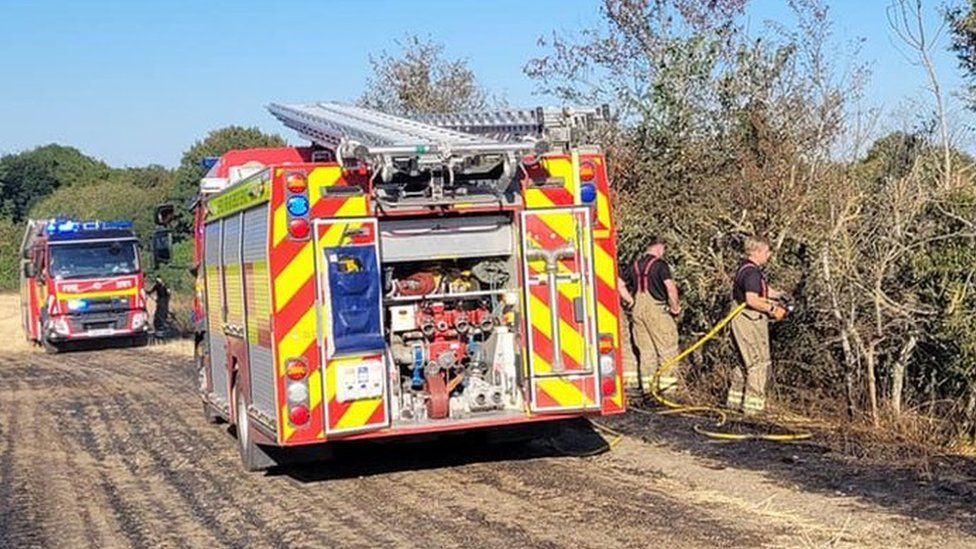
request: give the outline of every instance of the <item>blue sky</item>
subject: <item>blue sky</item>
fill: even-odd
[[[368,72],[368,54],[384,49],[395,50],[393,41],[407,32],[428,35],[445,44],[449,56],[466,58],[485,87],[506,97],[510,104],[532,106],[547,102],[533,94],[533,83],[521,74],[525,60],[540,53],[536,38],[553,30],[573,31],[595,23],[597,0],[399,1],[361,0],[321,1],[191,0],[0,0],[0,154],[53,142],[69,144],[115,165],[176,164],[182,151],[212,128],[230,124],[256,125],[294,139],[262,107],[269,102],[320,99],[351,100],[358,96]],[[861,59],[870,65],[873,75],[866,92],[868,101],[893,113],[913,97],[926,98],[922,73],[893,48],[883,10],[890,0],[833,0],[834,45],[842,51],[851,40],[864,37]],[[790,16],[784,0],[755,0],[748,13],[751,26]],[[935,52],[940,77],[951,90],[962,86],[954,58],[942,47]],[[941,0],[926,0],[932,26]],[[969,116],[956,108],[956,116]]]

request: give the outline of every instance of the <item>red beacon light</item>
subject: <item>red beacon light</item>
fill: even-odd
[[[289,410],[289,419],[292,424],[298,426],[305,425],[310,419],[310,410],[304,405],[297,405]]]
[[[288,231],[290,236],[297,239],[303,239],[308,237],[310,232],[310,225],[307,219],[301,218],[293,218],[288,225]]]

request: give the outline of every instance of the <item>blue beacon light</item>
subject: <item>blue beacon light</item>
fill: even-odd
[[[303,216],[309,212],[309,203],[307,198],[300,195],[290,197],[287,201],[287,209],[290,214],[294,216]]]

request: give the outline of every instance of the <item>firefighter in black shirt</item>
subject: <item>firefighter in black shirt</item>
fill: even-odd
[[[640,376],[643,387],[650,388],[650,384],[659,366],[677,356],[679,352],[677,327],[674,318],[681,312],[677,287],[672,277],[670,269],[664,258],[666,244],[659,238],[655,237],[650,240],[643,255],[636,260],[628,269],[623,269],[622,280],[617,281],[621,298],[626,305],[633,308],[633,332],[639,355],[638,372],[631,383],[637,384],[636,376]],[[658,390],[665,391],[674,389],[678,382],[677,376],[669,372],[658,379]]]
[[[727,406],[748,413],[759,413],[765,409],[765,391],[771,365],[768,322],[770,318],[781,321],[786,315],[786,310],[775,301],[784,298],[784,293],[769,286],[761,269],[768,261],[771,255],[770,245],[766,240],[750,236],[745,243],[746,258],[740,264],[734,277],[732,295],[736,304],[746,303],[747,308],[731,321],[732,332],[744,364],[744,369],[734,369],[727,399]]]

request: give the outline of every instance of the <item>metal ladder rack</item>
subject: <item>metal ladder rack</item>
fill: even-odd
[[[579,133],[592,128],[595,124],[608,121],[610,117],[608,105],[598,107],[583,107],[519,109],[507,109],[478,112],[435,114],[417,116],[417,120],[443,128],[475,135],[483,136],[505,142],[539,139],[548,140],[552,145],[567,146],[574,145]]]
[[[513,147],[493,139],[444,128],[355,106],[332,102],[321,102],[301,105],[270,104],[268,110],[285,125],[316,144],[332,149],[346,148],[350,152],[357,146],[364,146],[370,154],[425,154],[474,151],[497,152],[522,149],[527,147]]]

